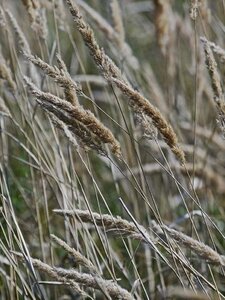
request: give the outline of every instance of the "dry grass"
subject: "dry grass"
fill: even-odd
[[[160,0],[144,1],[107,1],[61,0],[48,1],[38,0],[2,0],[0,7],[0,192],[0,300],[87,299],[205,299],[224,299],[225,237],[224,233],[225,159],[224,130],[225,126],[224,83],[224,29],[225,1],[164,1]]]

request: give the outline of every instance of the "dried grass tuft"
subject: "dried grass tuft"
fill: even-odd
[[[66,270],[62,268],[54,268],[54,269],[58,275],[75,281],[82,285],[99,290],[103,291],[104,294],[109,296],[112,299],[116,299],[121,300],[119,299],[128,300],[134,300],[134,298],[129,292],[122,288],[115,282],[111,280],[106,280],[100,277],[95,276],[83,273],[80,273],[74,270]]]
[[[215,101],[218,113],[218,118],[221,129],[223,133],[224,135],[225,133],[225,104],[223,92],[221,84],[220,76],[217,68],[217,64],[213,55],[213,53],[210,47],[210,43],[208,41],[205,37],[201,37],[201,42],[202,42],[205,54],[205,61],[210,77],[213,91],[214,95],[214,101]]]
[[[141,240],[146,243],[146,238],[152,241],[156,244],[157,243],[149,234],[143,226],[132,223],[117,216],[117,217],[105,214],[101,214],[84,210],[70,210],[54,209],[53,211],[59,215],[64,216],[76,218],[80,222],[87,223],[91,223],[103,227],[107,230],[125,236],[135,239]],[[169,236],[186,247],[192,250],[200,257],[207,260],[211,263],[216,264],[223,266],[225,265],[225,256],[220,255],[214,250],[205,244],[194,239],[181,232],[171,228],[165,225],[159,225],[154,221],[152,221],[152,230],[159,235],[167,233]],[[145,233],[143,236],[141,233],[141,231]]]
[[[25,36],[23,31],[21,29],[16,19],[11,12],[12,11],[6,10],[6,13],[11,23],[16,35],[20,49],[24,52],[28,54],[32,53],[31,52],[29,44]]]
[[[119,69],[105,53],[103,49],[100,48],[95,39],[93,31],[88,24],[87,25],[79,11],[78,6],[70,0],[66,0],[77,27],[91,54],[97,65],[102,71],[105,78],[110,82],[114,82],[119,89],[126,95],[129,97],[132,107],[136,113],[143,113],[153,119],[153,123],[165,139],[166,142],[176,156],[183,165],[185,162],[185,157],[184,153],[178,144],[177,137],[171,126],[168,123],[161,114],[160,111],[151,104],[139,93],[133,90],[129,83],[122,78],[121,72]]]
[[[201,242],[200,242],[193,238],[188,236],[185,234],[181,232],[171,228],[165,225],[160,226],[154,222],[151,224],[153,225],[153,229],[157,231],[155,232],[163,234],[163,230],[172,238],[178,242],[180,244],[181,244],[189,249],[190,249],[201,258],[204,259],[213,264],[222,265],[220,266],[225,266],[225,256],[219,254],[214,250],[210,247]]]
[[[47,37],[47,24],[45,15],[44,10],[41,9],[41,6],[39,0],[22,0],[23,3],[28,13],[31,24],[32,29],[38,34],[38,36],[45,40]]]
[[[129,104],[137,114],[143,114],[151,118],[154,125],[163,136],[167,144],[175,155],[179,160],[182,165],[185,164],[185,155],[183,151],[179,146],[177,137],[171,125],[167,122],[158,109],[154,106],[145,98],[137,91],[136,91],[131,87],[127,85],[122,81],[112,78],[112,80],[116,85],[130,100]]]
[[[71,77],[67,71],[66,67],[64,63],[59,55],[57,55],[57,60],[59,65],[59,69],[55,66],[53,67],[48,64],[38,57],[24,53],[24,56],[31,62],[36,66],[40,68],[44,73],[54,79],[57,84],[64,88],[65,92],[66,100],[70,102],[74,105],[77,105],[79,102],[77,97],[76,92],[80,92],[80,87],[77,83],[73,81]]]
[[[53,240],[55,242],[63,248],[67,253],[73,257],[77,265],[81,265],[85,267],[92,273],[95,274],[99,273],[98,272],[96,268],[91,262],[91,261],[86,258],[79,252],[73,248],[71,247],[64,241],[53,234],[51,234],[51,237]]]
[[[74,270],[67,270],[62,268],[56,267],[52,267],[38,259],[29,258],[30,261],[35,268],[62,283],[68,286],[72,291],[77,293],[83,296],[89,296],[83,291],[82,291],[79,285],[81,285],[87,288],[93,288],[101,291],[106,295],[115,299],[134,300],[134,297],[126,290],[121,287],[115,282],[111,280],[106,280],[101,277],[84,273],[81,273]],[[13,252],[20,260],[25,260],[23,256],[19,253]]]
[[[108,144],[111,146],[112,151],[116,156],[120,157],[121,155],[119,142],[115,138],[111,131],[107,128],[96,118],[92,112],[85,110],[79,105],[74,105],[49,93],[45,93],[40,90],[31,82],[29,78],[25,77],[24,76],[24,80],[34,96],[39,100],[39,104],[45,109],[49,111],[66,124],[69,130],[76,134],[82,140],[84,144],[91,148],[100,150],[98,152],[102,153],[101,143]],[[52,76],[55,76],[54,68],[50,69]],[[63,78],[62,84],[64,84],[64,76]],[[59,79],[61,83],[61,78],[59,75]]]
[[[111,233],[122,236],[137,240],[144,242],[152,241],[152,237],[148,234],[145,228],[139,224],[137,226],[133,223],[126,220],[118,216],[116,217],[106,214],[100,214],[86,210],[81,210],[77,209],[73,210],[68,210],[54,209],[53,211],[59,215],[68,217],[75,218],[80,222],[86,223],[90,223],[102,227]]]
[[[57,281],[62,283],[67,286],[70,289],[77,294],[84,295],[82,296],[87,296],[86,293],[83,292],[77,283],[70,279],[63,276],[61,276],[56,272],[54,268],[45,263],[38,259],[36,259],[29,257],[29,262],[22,254],[15,252],[12,253],[19,259],[26,262],[27,263],[32,263],[32,265],[35,269],[36,268],[43,273],[47,275],[51,278],[57,280]]]

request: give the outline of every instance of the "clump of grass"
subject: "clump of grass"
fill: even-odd
[[[37,57],[35,57],[24,52],[24,56],[36,66],[43,70],[48,76],[54,79],[57,84],[64,88],[66,100],[74,105],[78,105],[79,103],[77,96],[77,92],[80,92],[80,88],[78,84],[72,80],[72,79],[67,71],[66,66],[58,54],[57,59],[59,65],[59,69],[55,66],[53,67],[48,64],[41,59]]]
[[[79,285],[83,286],[86,288],[91,288],[96,289],[102,291],[103,295],[109,297],[113,297],[115,299],[134,300],[134,297],[128,292],[124,289],[120,287],[117,283],[113,282],[110,280],[106,280],[96,275],[92,274],[81,273],[74,270],[67,270],[63,268],[56,267],[52,267],[45,263],[37,259],[30,258],[30,261],[34,267],[38,269],[52,278],[66,285],[73,291],[77,293],[82,296],[89,296],[84,292],[83,292]],[[19,258],[24,260],[23,256],[19,253],[15,253]],[[85,258],[81,259],[81,255],[79,255],[79,261],[83,263]],[[64,244],[64,248],[68,249],[69,246]],[[85,265],[87,265],[87,260],[85,260]],[[60,243],[62,245],[61,240]],[[76,255],[77,258],[77,252]]]
[[[34,267],[41,271],[42,272],[47,275],[51,278],[56,280],[61,283],[66,285],[70,289],[77,294],[85,296],[87,295],[82,291],[77,283],[70,279],[63,276],[60,276],[54,267],[52,267],[38,259],[29,258],[29,262],[26,261],[26,257],[25,259],[22,254],[15,252],[14,251],[14,255],[15,255],[21,260],[23,260],[29,264],[32,264],[32,267]]]
[[[151,118],[154,125],[162,135],[170,148],[182,164],[185,164],[185,155],[183,151],[179,146],[177,136],[174,131],[170,124],[163,118],[159,110],[148,102],[146,98],[145,98],[138,92],[134,90],[129,86],[123,83],[123,81],[112,78],[113,82],[122,90],[124,94],[128,96],[130,100],[130,106],[132,107],[136,114],[143,114]]]
[[[128,236],[132,238],[141,240],[145,242],[147,241],[145,237],[142,233],[143,232],[148,235],[148,239],[151,240],[150,233],[148,234],[145,228],[143,228],[139,223],[138,226],[119,217],[115,217],[105,214],[98,214],[93,212],[78,210],[70,211],[72,210],[63,210],[55,209],[54,212],[62,216],[75,217],[79,222],[90,223],[95,224],[103,227],[110,232],[117,232],[118,236],[120,234],[123,236]],[[160,226],[154,222],[152,222],[152,227],[156,234],[166,234],[166,233],[176,241],[188,248],[193,250],[198,256],[211,262],[212,263],[224,266],[225,262],[225,257],[220,255],[215,251],[211,248],[203,243],[196,240],[186,235],[181,232],[171,228],[165,225]],[[154,244],[158,243],[155,239]]]
[[[223,23],[224,11],[221,3],[214,4],[209,1],[167,1],[111,0],[102,5],[102,1],[66,0],[45,1],[40,0],[4,1],[0,7],[0,171],[0,296],[1,300],[28,298],[33,300],[58,299],[181,299],[224,299],[224,211],[225,143],[216,124],[218,118],[220,129],[224,130],[224,51],[220,46],[224,41]]]
[[[114,217],[107,214],[100,214],[92,212],[81,210],[63,210],[55,209],[54,212],[62,216],[75,217],[79,221],[85,223],[90,223],[98,225],[103,227],[111,232],[116,232],[114,233],[120,234],[124,236],[128,236],[135,239],[145,241],[147,240],[144,235],[140,232],[140,228],[143,232],[147,232],[146,231],[139,223],[138,227],[134,224],[133,223],[123,219],[119,217]],[[150,236],[148,236],[148,239],[151,240]]]
[[[143,97],[140,93],[134,90],[128,82],[124,78],[123,80],[121,72],[119,69],[105,53],[103,49],[100,48],[95,39],[94,34],[92,30],[86,23],[80,13],[78,6],[73,3],[69,0],[67,0],[70,10],[75,22],[77,27],[90,51],[90,53],[97,65],[102,71],[104,76],[109,82],[113,81],[118,88],[131,100],[131,107],[134,108],[135,113],[143,113],[153,119],[153,123],[165,139],[166,142],[173,152],[178,158],[183,165],[185,162],[185,156],[177,141],[177,136],[172,128],[164,118],[158,109],[151,105],[148,100]]]
[[[39,1],[40,0],[22,0],[23,4],[27,11],[31,24],[32,29],[43,39],[45,40],[47,36],[47,32],[46,21],[44,13],[42,9],[41,10],[41,5]]]
[[[73,102],[74,105],[70,104],[71,97],[66,101],[55,96],[49,93],[42,92],[37,88],[31,82],[28,78],[24,77],[26,83],[34,96],[39,100],[39,104],[56,116],[59,120],[65,123],[70,131],[77,134],[81,141],[87,146],[91,148],[95,148],[100,152],[104,153],[104,151],[101,151],[101,143],[107,143],[111,145],[112,151],[115,155],[119,156],[121,155],[119,143],[116,140],[110,130],[105,127],[90,111],[84,109],[80,106]],[[63,82],[64,87],[66,82],[66,90],[68,91],[68,82],[67,77],[62,76],[61,78],[59,75],[59,80]],[[53,71],[51,76],[55,76],[55,72]],[[58,80],[58,75],[55,79]]]
[[[163,233],[163,230],[171,237],[179,243],[188,248],[192,250],[200,257],[212,263],[224,266],[225,262],[225,257],[219,254],[211,248],[203,243],[196,240],[186,235],[181,232],[171,228],[165,225],[164,224],[160,230],[160,226],[154,223],[153,224],[153,228],[155,228],[158,233]]]
[[[53,240],[55,242],[60,246],[69,254],[73,257],[77,265],[81,265],[85,267],[86,267],[87,270],[94,274],[98,272],[94,265],[79,252],[72,248],[64,241],[53,234],[51,234],[51,237]]]

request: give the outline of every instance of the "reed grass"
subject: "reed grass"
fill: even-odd
[[[112,299],[146,300],[163,299],[224,299],[224,241],[225,150],[224,133],[224,5],[223,1],[143,1],[57,0],[51,1],[35,0],[3,1],[0,7],[0,300],[29,299],[33,300]]]

